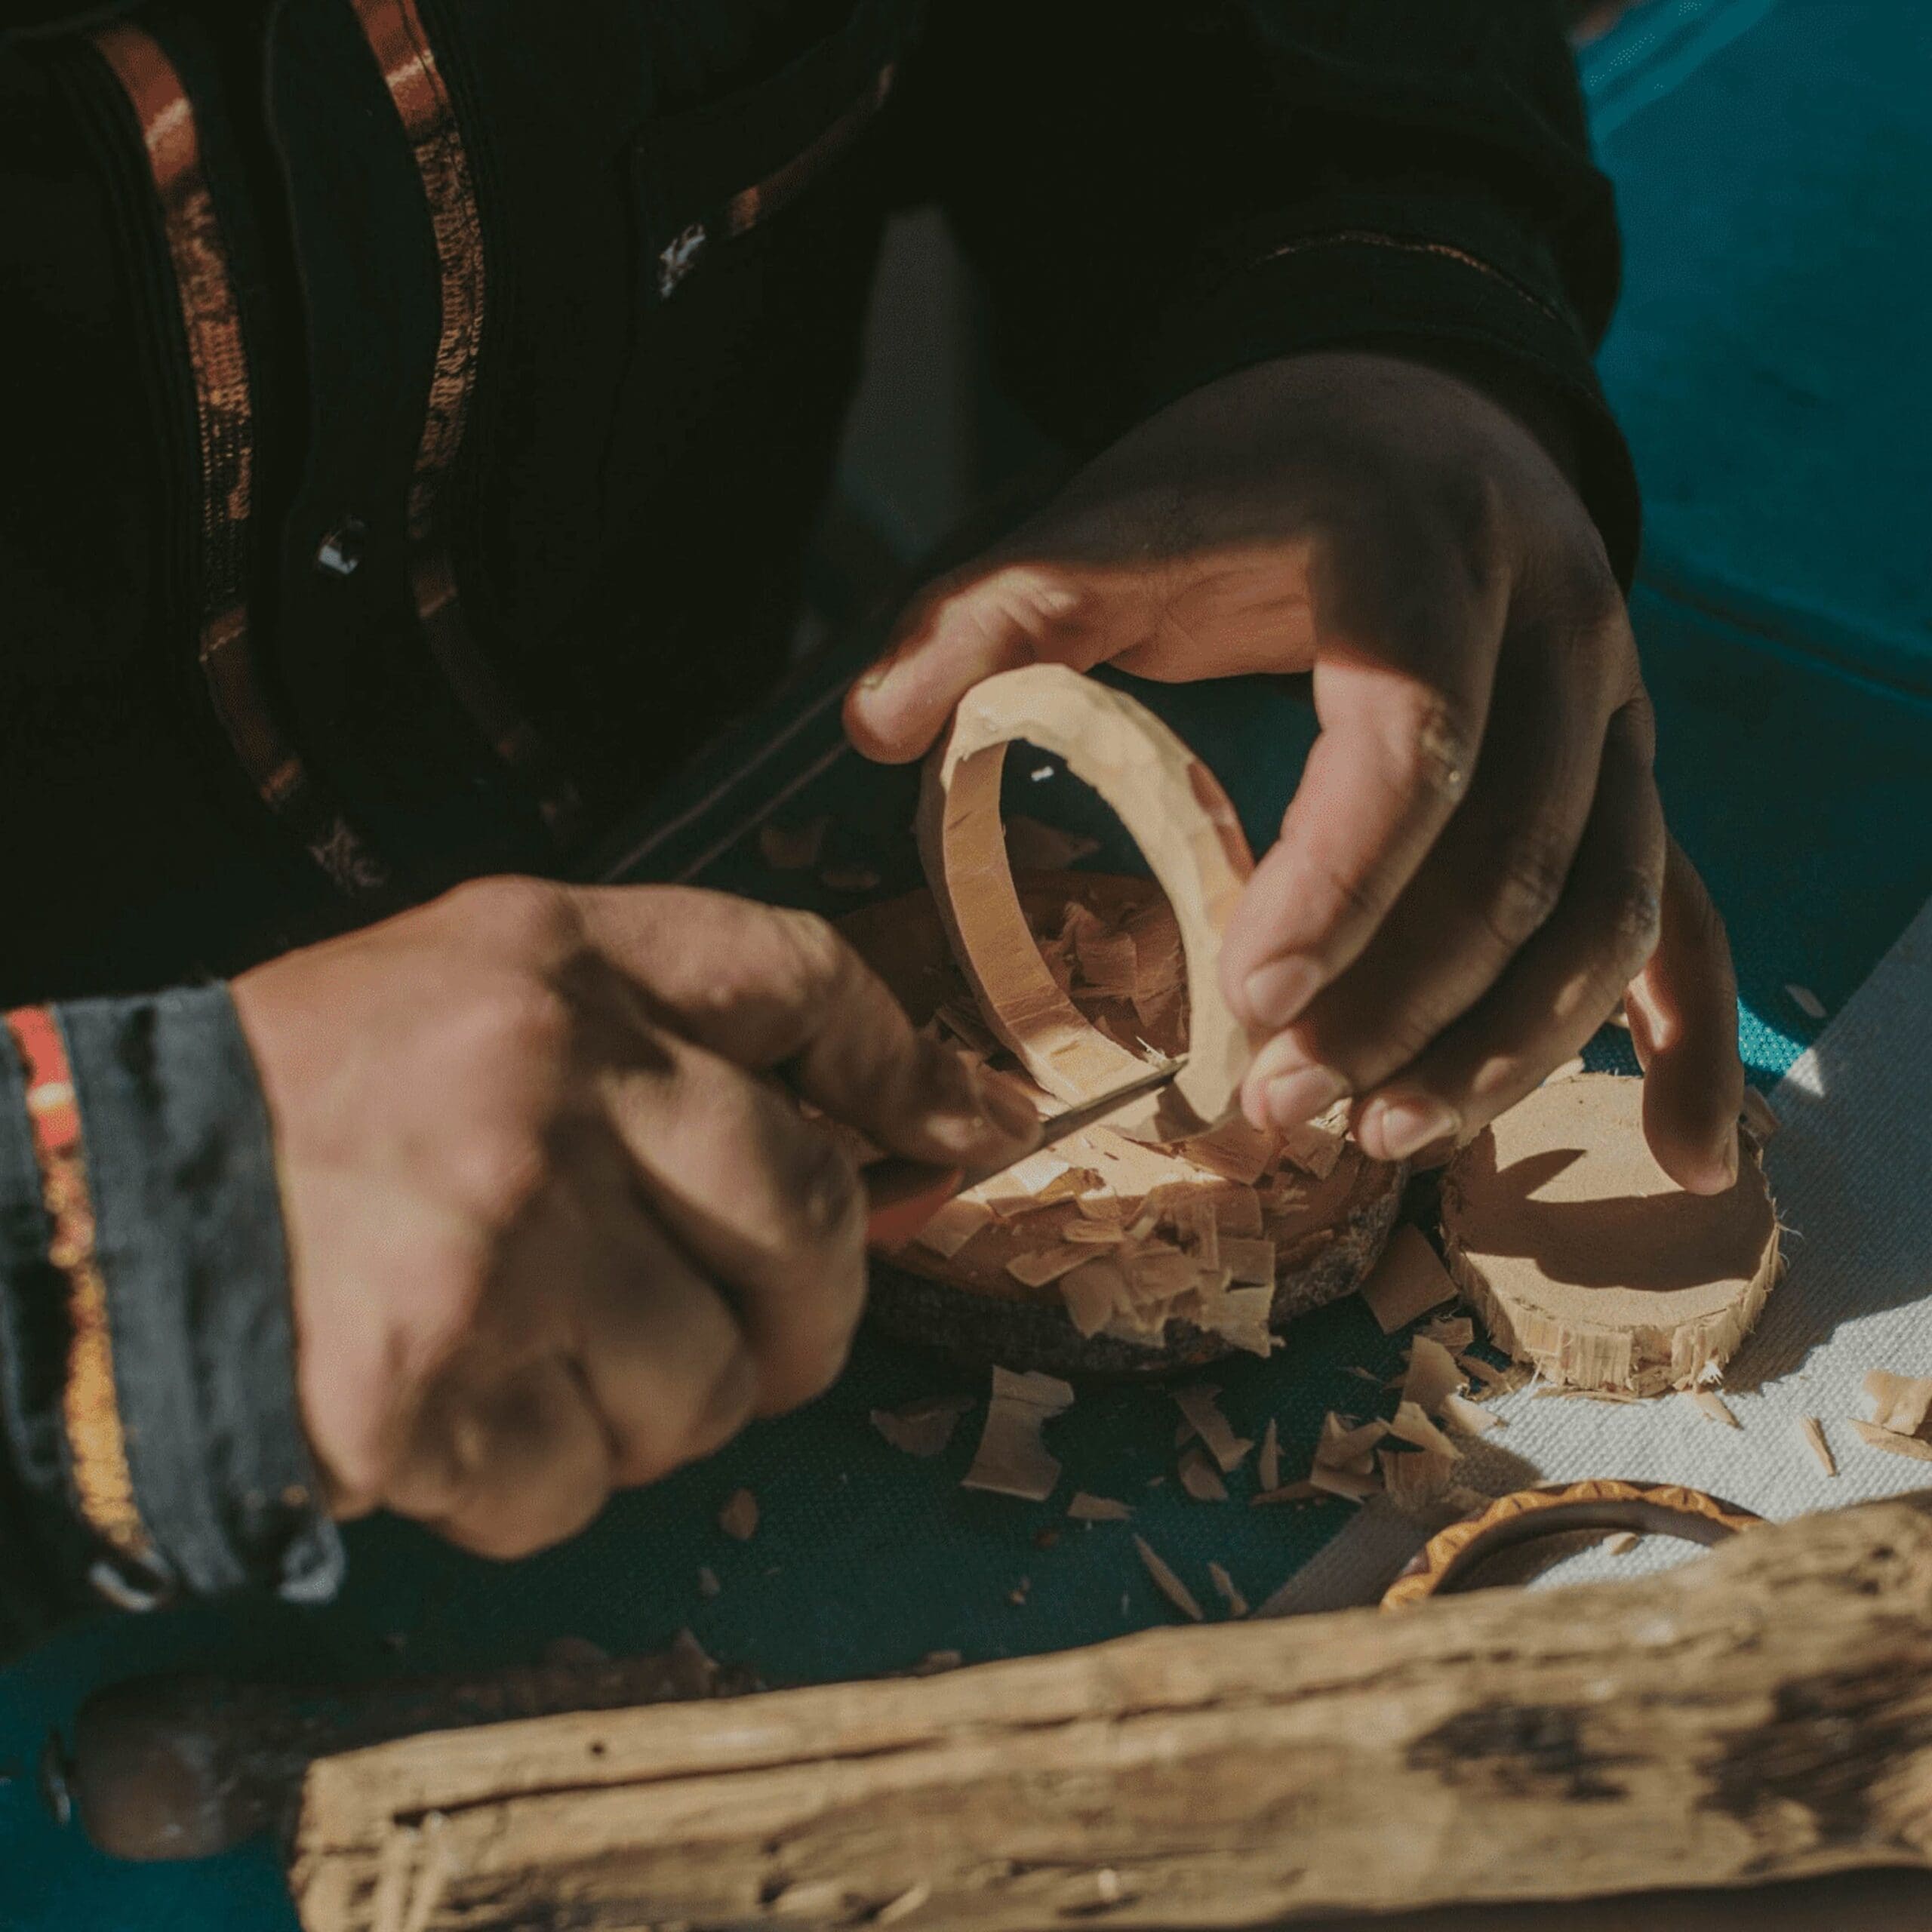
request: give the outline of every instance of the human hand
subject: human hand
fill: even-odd
[[[893,996],[823,921],[709,893],[664,887],[574,890],[521,879],[475,884],[364,932],[278,959],[241,977],[232,991],[272,1117],[291,1266],[301,1412],[337,1515],[389,1508],[487,1555],[515,1556],[570,1535],[592,1519],[613,1487],[644,1483],[719,1447],[749,1418],[790,1407],[823,1389],[841,1364],[863,1296],[866,1199],[850,1156],[768,1076],[783,1071],[801,1096],[891,1153],[952,1165],[1011,1156],[1037,1136],[1037,1117],[1024,1098],[915,1032]]]
[[[862,752],[894,761],[922,754],[967,688],[995,672],[1044,659],[1170,681],[1310,670],[1321,731],[1275,844],[1261,860],[1223,943],[1223,983],[1235,1011],[1263,1041],[1242,1091],[1250,1118],[1297,1124],[1352,1096],[1355,1132],[1368,1152],[1389,1159],[1446,1154],[1577,1051],[1624,994],[1646,1081],[1645,1131],[1662,1166],[1694,1192],[1721,1192],[1736,1177],[1742,1081],[1728,944],[1700,881],[1666,832],[1651,769],[1654,725],[1623,601],[1591,517],[1557,463],[1518,417],[1469,385],[1420,365],[1371,354],[1331,353],[1285,358],[1208,385],[1138,427],[1081,471],[1051,503],[992,551],[927,588],[903,616],[887,653],[848,697],[847,729]]]

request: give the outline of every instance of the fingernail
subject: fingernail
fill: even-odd
[[[1337,1072],[1321,1066],[1309,1066],[1269,1080],[1265,1089],[1268,1114],[1277,1128],[1287,1128],[1305,1124],[1325,1111],[1348,1091],[1347,1083]]]
[[[1734,1125],[1727,1132],[1722,1152],[1722,1163],[1727,1178],[1727,1189],[1735,1186],[1739,1178],[1740,1163],[1740,1137]]]
[[[1274,961],[1254,971],[1243,983],[1243,993],[1254,1025],[1278,1029],[1291,1023],[1313,997],[1320,984],[1320,971],[1314,960],[1297,956]]]
[[[1445,1104],[1434,1100],[1417,1099],[1383,1102],[1377,1110],[1375,1122],[1386,1160],[1402,1161],[1437,1142],[1454,1137],[1459,1124],[1458,1115]]]

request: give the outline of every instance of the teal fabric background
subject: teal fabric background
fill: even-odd
[[[1743,1043],[1755,1078],[1768,1085],[1816,1031],[1783,991],[1793,981],[1841,1004],[1932,888],[1932,576],[1924,533],[1932,381],[1918,340],[1932,313],[1922,238],[1932,171],[1932,20],[1905,0],[1652,0],[1589,54],[1585,71],[1629,229],[1629,293],[1604,366],[1632,436],[1651,507],[1635,618],[1663,723],[1661,771],[1672,817],[1729,918],[1743,989]],[[265,1846],[195,1867],[118,1868],[43,1819],[30,1774],[42,1735],[97,1682],[172,1666],[342,1678],[521,1661],[566,1633],[626,1651],[656,1647],[688,1624],[712,1651],[783,1681],[887,1670],[945,1647],[977,1660],[1091,1641],[1167,1619],[1121,1525],[1067,1524],[1063,1503],[1076,1485],[1132,1501],[1139,1529],[1215,1609],[1204,1567],[1214,1558],[1258,1601],[1339,1527],[1347,1505],[1251,1511],[1251,1460],[1226,1506],[1191,1503],[1172,1481],[1173,1404],[1152,1389],[1085,1392],[1048,1438],[1068,1472],[1053,1503],[1035,1506],[958,1490],[983,1411],[968,1415],[944,1458],[921,1463],[890,1449],[867,1423],[869,1409],[972,1382],[910,1350],[866,1339],[839,1387],[801,1416],[755,1429],[723,1457],[613,1507],[571,1547],[513,1567],[478,1563],[389,1521],[357,1529],[343,1599],[308,1615],[265,1607],[94,1623],[0,1676],[0,1927],[287,1930],[294,1921]],[[833,706],[804,691],[690,774],[635,872],[774,894],[744,829],[775,795],[788,816],[829,811],[840,826],[835,854],[875,866],[889,890],[914,882],[909,774],[876,771],[838,752]],[[1359,1408],[1368,1390],[1346,1367],[1389,1371],[1396,1353],[1357,1306],[1314,1317],[1270,1364],[1244,1359],[1214,1375],[1242,1432],[1279,1420],[1286,1468],[1298,1471],[1325,1408]],[[1296,685],[1247,681],[1146,694],[1224,775],[1256,841],[1269,837],[1312,734]],[[1028,810],[1071,820],[1091,808],[1059,777],[1034,784],[1018,760]],[[717,1506],[740,1484],[758,1494],[761,1527],[742,1546],[717,1532]],[[1607,1035],[1592,1056],[1613,1065],[1625,1043]],[[700,1564],[721,1580],[715,1600],[697,1588]]]

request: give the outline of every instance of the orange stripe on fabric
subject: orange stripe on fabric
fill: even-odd
[[[388,872],[315,783],[277,724],[263,690],[246,618],[247,531],[253,507],[254,454],[253,408],[240,315],[214,202],[207,181],[192,101],[160,43],[139,27],[122,23],[96,32],[93,43],[126,94],[140,128],[161,212],[195,389],[202,490],[198,658],[214,710],[235,755],[263,803],[281,817],[337,887],[353,896],[381,888]]]
[[[414,547],[411,581],[420,619],[433,654],[451,689],[500,759],[531,783],[546,824],[561,840],[573,829],[582,808],[574,789],[534,728],[522,717],[465,620],[449,558],[437,527],[442,494],[461,447],[477,374],[488,291],[486,257],[473,174],[449,92],[414,0],[351,0],[411,148],[427,206],[438,263],[441,320],[408,502],[408,532]]]
[[[155,1550],[138,1511],[116,1389],[106,1284],[97,1256],[94,1214],[87,1169],[82,1127],[65,1040],[53,1012],[44,1007],[8,1012],[5,1020],[25,1070],[29,1128],[51,1232],[48,1258],[64,1281],[70,1327],[61,1411],[75,1494],[83,1516],[92,1530],[122,1555],[145,1564],[154,1562]]]

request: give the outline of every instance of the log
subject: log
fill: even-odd
[[[1925,1865],[1932,1839],[1932,1494],[1757,1530],[1672,1573],[1560,1592],[1484,1592],[1415,1607],[1149,1632],[1086,1650],[905,1680],[795,1689],[728,1701],[546,1719],[407,1740],[317,1762],[306,1779],[291,1880],[307,1932],[420,1932],[566,1924],[580,1932],[681,1923],[694,1927],[894,1923],[1002,1932],[1093,1919],[1177,1928],[1269,1924],[1298,1914],[1741,1884],[1862,1867]]]
[[[1450,1274],[1483,1317],[1492,1339],[1555,1386],[1643,1395],[1700,1387],[1727,1362],[1755,1322],[1778,1275],[1780,1228],[1754,1142],[1746,1135],[1738,1181],[1722,1195],[1698,1197],[1681,1189],[1656,1164],[1643,1137],[1641,1082],[1633,1078],[1589,1074],[1547,1084],[1507,1111],[1456,1156],[1444,1175],[1441,1198],[1444,1254]]]
[[[1078,1011],[1048,971],[1026,923],[1014,888],[999,807],[1006,745],[1020,739],[1057,755],[1116,812],[1168,896],[1179,925],[1186,970],[1189,1023],[1186,1062],[1170,1086],[1120,1126],[1140,1137],[1168,1142],[1211,1130],[1229,1116],[1253,1054],[1250,1039],[1226,1003],[1218,981],[1220,939],[1253,866],[1235,810],[1212,774],[1166,725],[1126,694],[1058,665],[1039,664],[990,677],[968,692],[925,767],[917,827],[922,863],[953,946],[988,1023],[1045,1091],[1070,1104],[1092,1100],[1144,1076],[1146,1062],[1097,1030]]]

